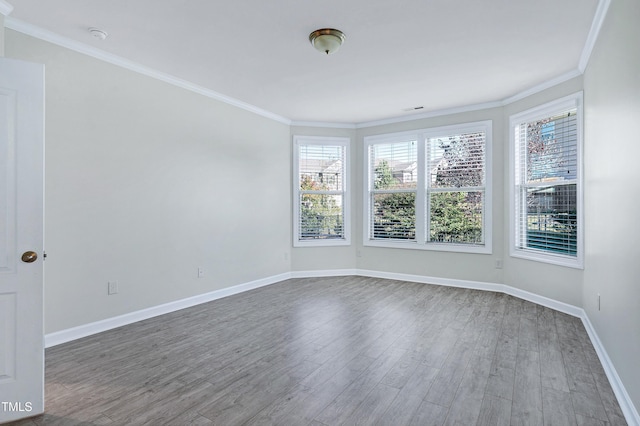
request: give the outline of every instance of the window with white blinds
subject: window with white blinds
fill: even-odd
[[[350,243],[349,217],[348,213],[349,201],[347,197],[348,163],[349,138],[334,138],[294,136],[294,246],[345,245]]]
[[[582,267],[582,237],[581,140],[582,128],[581,93],[511,117],[511,127],[513,152],[512,161],[512,240],[511,255],[573,267]]]
[[[441,242],[476,245],[484,245],[483,223],[484,219],[485,179],[485,161],[486,131],[448,134],[442,137],[430,137],[427,141],[427,162],[429,178],[427,182],[429,219],[428,226],[428,241],[433,242]]]
[[[366,168],[365,215],[364,245],[486,253],[491,253],[490,177],[488,162],[491,143],[491,121],[419,130],[412,132],[364,137],[367,156]]]
[[[409,140],[400,140],[389,143],[374,144],[370,146],[369,154],[371,187],[370,196],[371,213],[370,218],[370,235],[372,239],[383,240],[397,240],[416,241],[416,235],[415,223],[416,217],[415,207],[416,201],[418,176],[417,161],[417,141],[410,137]]]

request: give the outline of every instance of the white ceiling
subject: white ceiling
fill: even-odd
[[[421,113],[503,100],[577,70],[596,14],[598,0],[397,0],[324,0],[320,2],[305,0],[108,0],[9,0],[14,9],[6,21],[23,22],[200,86],[297,122],[360,123],[415,114],[410,108],[422,106]],[[309,32],[324,27],[338,28],[346,34],[346,42],[337,53],[327,56],[314,50],[308,40]],[[88,27],[98,27],[110,35],[102,42],[89,34]]]

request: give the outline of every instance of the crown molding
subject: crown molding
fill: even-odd
[[[556,77],[502,100],[437,110],[422,113],[365,122],[355,123],[350,124],[346,123],[310,122],[302,122],[292,121],[291,124],[300,126],[338,128],[353,128],[357,129],[374,127],[384,125],[393,124],[441,116],[450,115],[468,112],[485,110],[505,106],[515,102],[582,75],[580,70],[576,69]]]
[[[287,125],[291,125],[291,120],[274,113],[203,87],[198,85],[129,60],[62,36],[20,20],[8,17],[5,22],[5,27],[22,33],[69,49],[106,62],[167,83],[225,103],[267,118]]]
[[[546,81],[501,101],[503,107],[530,96],[538,93],[562,83],[577,77],[581,76],[583,73],[576,69]]]
[[[147,76],[225,103],[290,126],[296,126],[343,129],[358,129],[412,121],[441,116],[488,109],[505,106],[582,75],[585,70],[607,13],[611,0],[599,0],[595,15],[577,68],[505,99],[483,103],[437,110],[422,113],[356,123],[297,121],[279,115],[168,74],[153,69],[82,43],[78,42],[25,22],[8,16],[5,21],[5,27],[104,61]],[[4,0],[0,0],[0,13],[7,15],[13,10],[13,6]]]
[[[611,2],[611,0],[600,0],[598,4],[594,18],[584,47],[580,59],[578,68],[582,74],[585,71],[593,49],[597,40],[600,30],[602,26]]]
[[[431,111],[422,113],[396,117],[391,118],[358,123],[354,126],[357,128],[366,128],[384,125],[418,120],[428,118],[474,111],[484,110],[503,106],[502,101],[493,101],[484,103],[450,108]]]
[[[292,121],[290,126],[299,126],[314,127],[323,128],[346,129],[356,129],[358,124],[354,123],[341,123],[325,122],[303,121]]]
[[[13,10],[14,9],[13,6],[4,0],[0,0],[0,14],[6,16],[8,16]]]

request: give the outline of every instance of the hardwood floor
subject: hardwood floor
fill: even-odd
[[[622,425],[627,424],[580,319],[505,294],[361,277],[335,277],[329,278],[295,279],[126,326],[46,350],[46,414],[17,424],[74,425],[316,425]]]

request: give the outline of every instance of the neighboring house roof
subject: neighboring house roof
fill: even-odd
[[[301,173],[340,173],[342,168],[342,160],[339,159],[335,160],[308,159],[300,163],[302,164],[300,166]]]
[[[411,172],[416,170],[417,168],[417,163],[416,161],[412,161],[410,162],[399,162],[390,165],[393,172]]]

